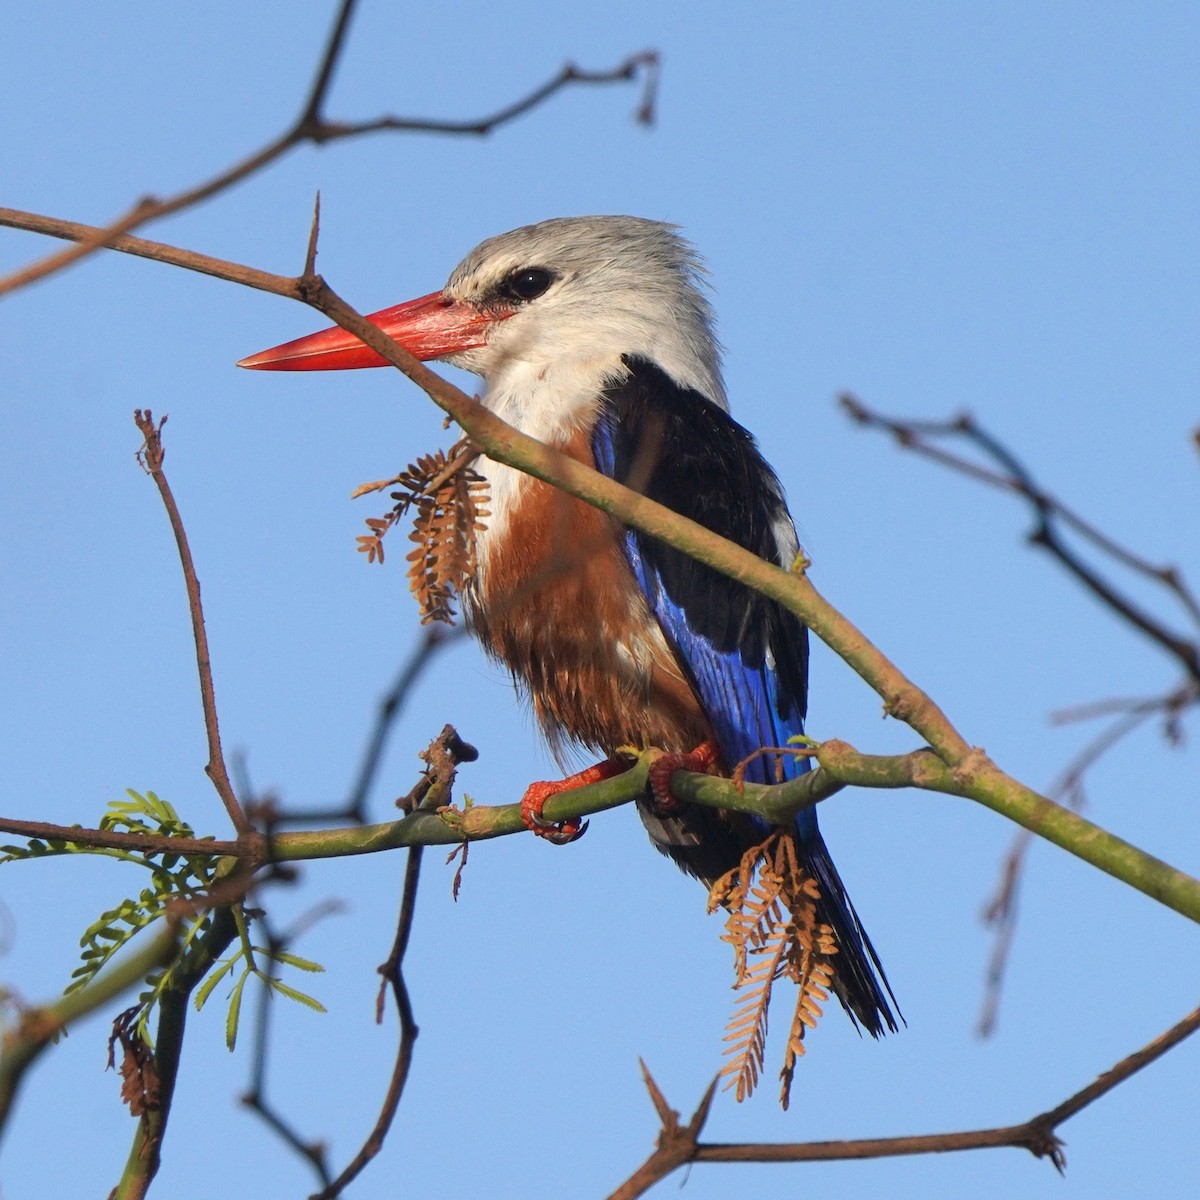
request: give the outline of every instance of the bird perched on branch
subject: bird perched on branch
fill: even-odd
[[[746,759],[744,778],[766,783],[799,775],[808,762],[788,753],[753,754],[803,732],[807,687],[807,629],[797,617],[770,599],[532,477],[485,458],[479,467],[490,488],[488,528],[477,537],[477,575],[465,591],[470,623],[488,652],[505,664],[527,692],[550,744],[578,743],[608,755],[606,762],[564,780],[530,785],[521,807],[527,826],[560,843],[580,835],[577,822],[549,825],[540,814],[548,796],[625,770],[622,748],[654,746],[666,752],[651,771],[652,793],[638,807],[653,843],[680,866],[709,885],[738,864],[745,849],[763,839],[763,824],[743,814],[680,804],[669,794],[670,775],[680,769],[729,773]],[[549,220],[485,240],[453,271],[444,289],[372,315],[369,319],[420,360],[440,359],[479,375],[487,383],[482,402],[504,420],[774,563],[790,567],[800,549],[779,481],[748,432],[729,416],[701,263],[672,225],[613,215]],[[874,1036],[897,1027],[885,975],[822,840],[813,808],[797,817],[800,851],[821,892],[818,915],[834,932],[838,950],[834,988],[851,1016]],[[338,327],[251,356],[238,365],[255,369],[316,370],[386,365],[384,359]]]

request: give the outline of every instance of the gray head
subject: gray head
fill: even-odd
[[[690,245],[669,224],[628,216],[554,218],[485,240],[462,261],[442,290],[373,314],[368,318],[421,360],[444,360],[481,376],[488,384],[486,400],[506,408],[557,407],[564,416],[581,412],[604,385],[624,375],[623,356],[638,356],[654,362],[679,385],[694,389],[724,407],[726,402],[703,265]],[[387,365],[385,360],[349,334],[336,327],[253,355],[238,365],[266,370],[325,370]]]
[[[629,216],[594,216],[550,219],[485,240],[452,273],[443,292],[446,299],[504,317],[491,325],[485,343],[444,357],[495,385],[517,362],[539,369],[549,366],[586,371],[588,364],[619,364],[622,354],[649,358],[682,386],[694,388],[724,407],[725,396],[704,267],[690,244],[670,224]]]

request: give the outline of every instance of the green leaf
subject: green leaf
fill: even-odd
[[[241,1002],[244,986],[251,973],[248,968],[242,974],[234,986],[231,996],[226,1022],[226,1041],[228,1050],[232,1052],[236,1045]]]
[[[325,969],[321,964],[303,958],[288,951],[279,950],[274,956],[277,961],[304,971],[314,973],[324,973]]]
[[[236,955],[220,965],[216,970],[212,971],[208,977],[199,988],[194,998],[194,1004],[196,1011],[200,1011],[216,986],[232,971],[237,960]]]
[[[272,988],[285,996],[302,1004],[311,1009],[320,1013],[326,1013],[327,1009],[320,1001],[285,984],[273,977],[267,977]]]

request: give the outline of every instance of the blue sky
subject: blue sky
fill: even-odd
[[[1175,682],[1174,667],[1024,544],[1028,520],[1013,501],[923,464],[848,424],[833,400],[844,389],[891,413],[937,417],[969,409],[1059,495],[1150,558],[1196,571],[1200,271],[1199,14],[1192,4],[912,4],[679,6],[609,3],[363,7],[333,93],[330,115],[478,116],[543,80],[566,59],[601,68],[647,46],[665,55],[657,127],[634,125],[634,89],[577,90],[485,141],[389,136],[301,151],[229,194],[147,231],[147,236],[289,274],[301,269],[314,192],[322,192],[321,271],[363,311],[431,291],[480,238],[548,216],[621,211],[678,222],[710,263],[733,407],[780,472],[823,590],[1008,771],[1045,789],[1097,729],[1048,725],[1052,710],[1105,697],[1160,693]],[[446,440],[437,411],[393,372],[278,377],[235,371],[234,360],[321,324],[299,306],[154,264],[108,254],[4,301],[0,546],[2,739],[9,814],[89,824],[127,787],[157,790],[204,832],[226,832],[205,761],[182,587],[163,511],[134,461],[133,407],[169,412],[167,464],[200,568],[227,746],[244,749],[253,779],[298,807],[328,803],[346,790],[377,700],[418,634],[398,555],[369,568],[353,548],[370,503],[348,494]],[[561,852],[523,836],[476,848],[457,906],[436,853],[429,856],[408,972],[422,1035],[396,1132],[355,1196],[604,1196],[650,1151],[656,1126],[636,1070],[643,1055],[674,1105],[690,1111],[719,1064],[731,964],[700,890],[655,856],[631,811],[598,817],[584,841]],[[854,792],[823,807],[826,837],[898,994],[910,1028],[880,1045],[865,1043],[831,1010],[811,1041],[786,1115],[767,1085],[751,1103],[717,1102],[708,1139],[796,1140],[916,1133],[1014,1122],[1053,1105],[1196,1004],[1197,930],[1048,845],[1034,848],[999,1031],[983,1043],[973,1033],[990,942],[978,919],[1013,830],[965,800]],[[110,7],[70,3],[9,13],[0,58],[6,147],[0,203],[94,223],[206,176],[274,135],[297,110],[328,28],[331,6]],[[1182,1193],[1199,1174],[1197,1046],[1187,1044],[1066,1126],[1068,1176],[1013,1150],[840,1166],[694,1167],[686,1185],[692,1200],[762,1189],[840,1196],[1121,1196],[1154,1183]],[[274,1091],[300,1129],[345,1161],[372,1122],[390,1063],[393,1030],[373,1026],[374,968],[387,952],[403,868],[398,857],[309,866],[301,888],[271,897],[281,921],[335,895],[345,902],[295,948],[329,968],[314,986],[330,1015],[280,1008]],[[131,1136],[97,1019],[79,1027],[30,1077],[0,1167],[5,1197],[93,1193],[115,1182]],[[460,785],[480,802],[508,802],[555,769],[502,674],[463,641],[422,684],[396,731],[373,810],[378,820],[415,779],[415,753],[450,720],[483,754]],[[249,1060],[225,1054],[216,1010],[193,1022],[159,1192],[175,1196],[219,1163],[226,1196],[308,1195],[309,1172],[236,1105]],[[135,885],[115,863],[67,861],[0,871],[5,983],[31,999],[54,995],[75,965],[83,927]],[[1090,816],[1195,874],[1194,745],[1173,750],[1149,727],[1107,757],[1089,780]],[[915,744],[848,669],[820,648],[814,655],[811,732],[883,753]],[[1,231],[0,271],[51,248],[33,236]]]

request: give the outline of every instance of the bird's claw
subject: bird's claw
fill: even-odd
[[[664,753],[657,757],[649,768],[648,780],[652,798],[652,807],[656,816],[665,817],[675,815],[683,803],[670,792],[671,775],[680,770],[705,773],[717,760],[717,748],[713,742],[707,741],[688,753],[672,752]]]
[[[567,845],[579,839],[586,831],[590,823],[586,820],[580,821],[577,817],[558,822],[549,822],[536,813],[525,814],[523,811],[522,817],[526,826],[531,832],[555,845]]]
[[[575,817],[556,822],[547,821],[542,815],[545,802],[555,795],[610,778],[622,772],[626,767],[620,758],[612,758],[562,780],[530,783],[520,803],[521,818],[526,827],[536,835],[556,845],[564,845],[578,840],[588,828],[588,822]]]
[[[557,822],[548,821],[541,815],[547,799],[567,789],[564,781],[532,783],[527,789],[520,804],[522,821],[532,833],[556,845],[566,845],[579,839],[586,830],[588,823],[576,817]]]

